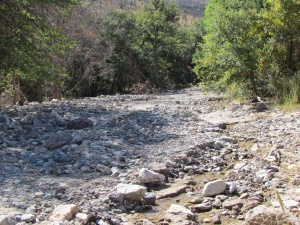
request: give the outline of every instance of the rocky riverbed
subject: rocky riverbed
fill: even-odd
[[[158,95],[120,95],[46,102],[42,104],[32,103],[22,106],[2,106],[0,113],[0,225],[51,224],[55,225],[88,224],[106,225],[155,224],[244,224],[300,224],[298,216],[300,205],[300,112],[284,113],[269,103],[262,102],[250,103],[231,102],[218,95],[210,93],[204,95],[196,87]]]

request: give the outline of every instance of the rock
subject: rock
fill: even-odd
[[[104,165],[98,164],[97,163],[96,169],[100,171],[103,175],[110,175],[111,173],[111,169],[108,167]]]
[[[165,180],[165,176],[162,174],[157,173],[150,170],[148,170],[144,168],[142,168],[139,173],[139,177],[141,181],[142,182],[148,184],[146,183],[151,183],[164,182]]]
[[[139,185],[127,184],[118,184],[116,187],[117,191],[116,192],[124,195],[124,199],[135,201],[133,200],[141,200],[144,196],[147,190],[145,187]]]
[[[234,139],[229,137],[222,137],[221,140],[222,140],[229,143],[234,144],[238,143],[236,142],[238,141]]]
[[[248,213],[246,215],[245,220],[247,225],[255,225],[259,224],[270,225],[274,225],[291,224],[291,223],[287,221],[287,219],[284,214],[280,211],[276,210],[273,208],[267,208],[267,207],[263,205],[260,205],[248,211]]]
[[[16,225],[17,223],[16,218],[14,216],[0,215],[0,225]]]
[[[113,192],[108,195],[108,196],[111,201],[116,202],[123,202],[124,200],[124,194],[122,193],[117,192]]]
[[[196,197],[191,200],[190,199],[190,203],[194,204],[198,204],[203,202],[204,198],[203,200],[203,197],[197,196],[199,197]]]
[[[69,131],[61,131],[59,132],[58,132],[53,135],[44,142],[44,146],[50,150],[56,148],[63,146],[71,142],[73,139],[72,135],[67,132]]]
[[[143,219],[143,224],[141,225],[155,225],[155,224],[151,222],[151,221],[147,219]]]
[[[212,204],[210,202],[206,202],[206,203],[199,204],[195,206],[193,206],[193,209],[198,212],[207,211],[212,209]]]
[[[72,220],[74,217],[80,210],[78,206],[74,204],[69,204],[67,205],[58,205],[54,210],[50,216],[49,219],[51,221],[59,221],[68,220]]]
[[[88,223],[91,217],[92,216],[84,213],[77,213],[75,217],[79,219],[82,223],[83,225],[84,223],[84,225]]]
[[[171,205],[167,211],[167,213],[173,214],[175,215],[182,214],[186,215],[190,218],[193,218],[194,217],[194,213],[193,213],[188,209],[180,205],[175,204],[171,204]]]
[[[93,126],[93,122],[90,120],[86,118],[80,117],[82,118],[78,118],[71,121],[67,123],[67,129],[72,130],[85,129],[83,128],[91,127]]]
[[[202,195],[205,197],[207,197],[217,195],[225,192],[226,188],[226,183],[222,180],[217,180],[210,182],[205,185],[203,189]]]
[[[170,197],[174,197],[179,195],[185,192],[188,186],[185,184],[179,185],[175,185],[175,184],[170,187],[166,189],[160,190],[162,191],[157,192],[157,199],[167,198]]]
[[[155,205],[156,200],[156,196],[151,192],[146,192],[143,198],[146,202],[147,203],[151,205]]]
[[[223,205],[222,204],[221,200],[217,199],[216,198],[212,205],[213,208],[219,208]]]
[[[24,221],[28,223],[34,221],[35,219],[35,215],[31,214],[25,214],[21,216],[21,221]]]
[[[223,202],[222,207],[226,209],[231,209],[236,206],[238,206],[239,209],[241,209],[243,205],[243,201],[240,199],[231,199],[233,200],[229,199],[231,200],[225,200],[227,201]]]
[[[300,203],[298,201],[294,200],[283,200],[282,202],[283,204],[287,209],[296,208],[300,207]],[[278,207],[279,209],[280,205],[278,201],[274,201],[276,202],[272,202],[272,204],[274,207]]]

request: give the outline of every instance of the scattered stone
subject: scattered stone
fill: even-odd
[[[205,185],[203,189],[202,195],[205,197],[207,197],[217,195],[225,192],[226,188],[226,183],[222,180],[217,180],[210,182]]]

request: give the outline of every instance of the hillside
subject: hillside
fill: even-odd
[[[197,17],[203,17],[204,15],[204,11],[206,6],[209,2],[209,0],[172,0],[183,12]],[[143,0],[143,2],[149,2],[149,0]],[[165,0],[167,1],[165,2],[170,2],[171,0]]]

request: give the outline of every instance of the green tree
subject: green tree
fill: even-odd
[[[247,89],[251,89],[252,94],[256,95],[258,91],[257,88],[257,80],[258,76],[257,71],[258,51],[261,47],[261,43],[255,29],[258,18],[261,5],[256,1],[248,1],[230,0],[220,1],[214,0],[210,2],[206,11],[205,27],[207,33],[204,38],[205,42],[200,47],[201,51],[196,54],[196,64],[195,71],[203,81],[218,81],[221,86],[228,85],[235,83],[246,84]]]
[[[18,88],[15,91],[19,92],[20,79],[27,83],[35,82],[38,86],[39,81],[46,79],[55,83],[57,88],[60,84],[58,76],[64,72],[61,69],[62,59],[70,47],[66,37],[61,29],[54,24],[54,19],[58,14],[63,15],[63,9],[71,4],[76,4],[75,0],[31,0],[27,1],[23,0],[3,0],[0,4],[0,34],[0,70],[2,81],[8,82],[13,84],[17,83]],[[19,97],[16,97],[14,101],[18,101]],[[14,94],[19,96],[19,93]]]
[[[144,69],[144,73],[149,79],[152,84],[160,86],[166,82],[169,73],[172,66],[172,62],[171,60],[179,49],[182,40],[178,39],[177,32],[179,13],[179,9],[174,4],[170,3],[166,4],[164,0],[150,0],[150,4],[145,6],[137,15],[137,27],[139,27],[139,40],[135,47],[136,50],[140,58],[140,63]]]

